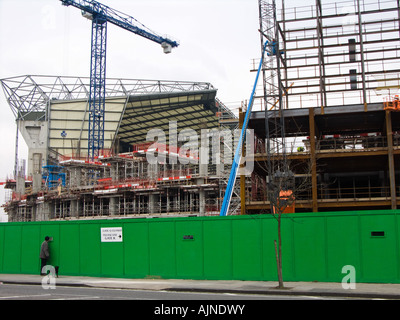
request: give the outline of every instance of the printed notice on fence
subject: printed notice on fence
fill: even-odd
[[[121,242],[123,241],[122,232],[122,227],[114,227],[112,228],[101,228],[101,242]]]

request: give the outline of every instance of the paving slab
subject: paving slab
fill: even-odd
[[[139,290],[152,290],[199,292],[255,294],[276,295],[296,295],[317,296],[350,297],[396,299],[400,299],[400,284],[360,283],[356,283],[356,289],[344,289],[341,283],[327,282],[285,282],[285,289],[277,289],[278,282],[270,281],[251,281],[229,280],[193,280],[171,279],[138,279],[116,278],[108,278],[77,276],[61,276],[56,279],[56,285],[63,286],[73,286],[124,289]],[[38,275],[16,274],[0,274],[0,283],[7,284],[21,284],[42,285],[43,276]]]

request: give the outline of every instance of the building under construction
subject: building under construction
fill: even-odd
[[[253,107],[248,127],[254,130],[254,150],[243,158],[254,163],[252,175],[238,177],[229,214],[270,213],[285,201],[284,212],[353,210],[358,209],[395,209],[400,198],[400,169],[395,166],[400,155],[400,104],[398,96],[400,87],[400,33],[399,29],[400,9],[399,0],[355,1],[324,4],[317,0],[314,5],[289,9],[272,1],[259,0],[261,44],[269,43],[268,53],[264,57],[262,72],[263,81],[259,84],[257,102]],[[4,185],[11,191],[4,207],[11,221],[23,221],[76,218],[181,215],[211,215],[219,213],[232,161],[233,139],[221,138],[221,132],[241,126],[243,117],[237,117],[216,98],[216,89],[208,83],[107,79],[105,110],[104,148],[94,160],[88,157],[88,78],[24,76],[1,80],[4,92],[17,121],[16,146],[21,133],[29,148],[27,170],[16,154],[15,173]],[[201,141],[214,141],[217,149],[207,148],[183,137],[197,133]],[[165,160],[151,163],[147,160],[149,152],[166,156]],[[148,135],[158,129],[166,134],[162,138]]]
[[[400,189],[396,181],[400,181],[400,169],[397,165],[400,154],[399,98],[400,78],[399,1],[364,1],[360,0],[336,3],[323,3],[317,0],[313,6],[277,9],[274,2],[260,0],[260,26],[262,43],[267,40],[272,45],[264,60],[261,108],[252,113],[249,126],[255,130],[256,140],[255,168],[250,189],[242,184],[242,208],[242,212],[271,212],[280,197],[290,205],[283,212],[304,211],[328,211],[366,209],[396,209],[399,200]]]
[[[215,134],[219,135],[220,130],[234,128],[238,122],[234,114],[216,98],[216,90],[210,83],[204,83],[108,79],[105,116],[105,147],[97,158],[91,159],[87,155],[88,137],[88,78],[49,77],[39,76],[21,76],[2,80],[3,88],[9,103],[17,119],[18,130],[28,145],[29,153],[27,168],[24,161],[16,161],[14,177],[5,181],[5,187],[10,189],[5,209],[9,216],[9,221],[20,221],[115,216],[125,217],[139,215],[196,215],[217,214],[225,177],[229,172],[229,165],[215,161],[220,145],[216,144],[217,148],[205,148],[206,152],[199,152],[199,144],[211,142]],[[149,154],[156,158],[154,162],[149,161]],[[203,133],[204,137],[193,138],[198,133]],[[227,150],[233,149],[231,144]]]

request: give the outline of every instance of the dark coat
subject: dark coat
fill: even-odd
[[[45,241],[41,244],[40,254],[40,258],[43,259],[49,259],[50,256],[48,243],[49,242]]]

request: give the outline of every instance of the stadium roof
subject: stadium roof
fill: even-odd
[[[34,75],[24,75],[0,79],[0,81],[7,100],[16,118],[20,118],[35,112],[43,114],[47,109],[48,101],[61,100],[66,101],[68,100],[89,99],[90,78],[86,77],[56,76]],[[118,97],[134,95],[145,95],[157,93],[188,92],[202,90],[210,90],[214,89],[210,83],[204,82],[175,81],[107,78],[106,83],[106,98]]]
[[[129,144],[146,142],[146,136],[149,130],[154,129],[160,129],[164,131],[168,141],[168,132],[171,121],[177,121],[177,130],[188,129],[199,130],[203,128],[214,128],[218,127],[218,120],[216,113],[218,110],[215,104],[216,90],[199,90],[199,91],[168,93],[159,93],[147,95],[140,95],[130,96],[118,131],[118,137],[124,142]]]
[[[107,79],[106,92],[104,139],[104,149],[110,148],[117,143],[123,150],[128,148],[132,145],[146,142],[146,136],[150,129],[161,129],[165,133],[167,142],[170,122],[176,121],[178,133],[183,129],[192,129],[198,131],[204,128],[218,128],[220,119],[216,112],[222,112],[227,118],[238,119],[216,96],[217,91],[210,83],[202,82],[172,81],[120,79]],[[16,118],[20,120],[31,120],[48,121],[49,125],[48,133],[49,137],[48,148],[54,150],[59,154],[66,155],[87,150],[89,78],[69,77],[35,76],[28,75],[9,78],[0,80],[8,102]]]

